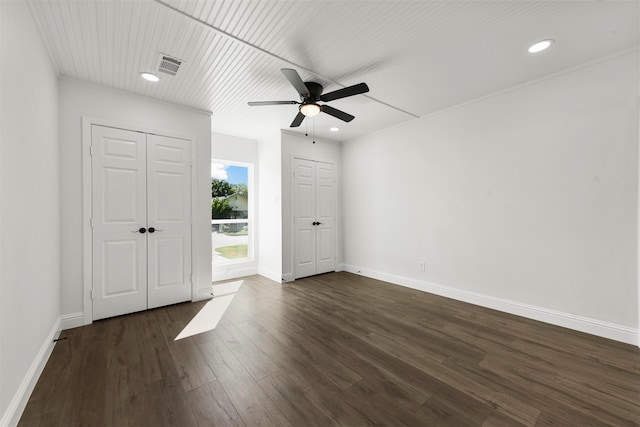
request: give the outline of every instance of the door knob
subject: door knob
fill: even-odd
[[[143,227],[142,227],[140,228],[139,228],[138,232],[143,234],[146,233],[147,230]]]
[[[161,232],[165,230],[159,229],[157,229],[153,227],[149,227],[148,231],[150,232],[148,233]]]

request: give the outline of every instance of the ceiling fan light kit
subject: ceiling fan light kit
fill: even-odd
[[[300,102],[296,101],[267,101],[247,102],[251,106],[279,105],[288,104],[296,104],[300,105],[298,113],[289,127],[299,127],[305,117],[313,117],[317,115],[321,112],[328,114],[348,123],[356,117],[326,104],[318,104],[319,101],[323,102],[327,102],[368,92],[369,89],[366,83],[361,83],[323,94],[323,86],[315,82],[304,82],[296,70],[292,69],[284,68],[280,70],[298,93],[300,97]]]
[[[309,117],[313,117],[317,115],[321,112],[321,109],[319,105],[312,103],[308,103],[310,104],[304,104],[300,106],[300,111],[304,116]]]

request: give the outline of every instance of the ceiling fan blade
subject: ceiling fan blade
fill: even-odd
[[[284,75],[289,81],[300,95],[304,98],[305,97],[309,97],[310,93],[308,89],[296,70],[286,68],[282,68],[281,71]]]
[[[254,102],[248,102],[249,107],[250,106],[262,106],[275,105],[279,105],[298,104],[298,102],[296,101],[256,101]]]
[[[354,85],[324,94],[320,95],[320,100],[326,102],[347,97],[356,95],[368,92],[369,88],[366,83],[360,83],[355,85]]]
[[[290,127],[299,127],[300,125],[303,121],[305,117],[302,113],[299,112],[291,124]]]
[[[355,117],[347,113],[332,107],[328,105],[322,105],[321,107],[321,111],[337,118],[346,122],[349,122],[355,118]]]

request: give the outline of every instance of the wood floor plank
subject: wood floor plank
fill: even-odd
[[[394,407],[400,407],[405,408],[411,411],[415,411],[430,397],[432,392],[436,389],[431,382],[424,382],[419,384],[417,388],[412,385],[414,379],[401,378],[384,369],[384,367],[373,362],[364,355],[360,353],[357,345],[352,347],[351,343],[347,343],[343,341],[342,345],[331,338],[325,345],[337,360],[357,373],[364,379],[366,379],[368,388],[375,389],[377,393],[386,395],[394,400]],[[357,338],[353,337],[354,343]]]
[[[592,360],[580,354],[574,354],[571,360],[566,357],[566,353],[544,347],[532,342],[523,345],[518,338],[511,343],[493,341],[488,331],[483,332],[484,339],[469,331],[478,328],[468,328],[464,330],[448,325],[445,329],[455,331],[455,336],[468,341],[473,341],[478,347],[491,354],[479,367],[493,359],[502,361],[502,367],[492,372],[511,372],[516,369],[520,377],[518,382],[533,381],[539,385],[540,396],[553,396],[555,390],[545,391],[547,384],[555,389],[557,384],[567,383],[562,388],[574,390],[568,394],[585,399],[599,402],[606,401],[620,413],[629,412],[633,415],[640,395],[640,377],[633,373],[620,371],[616,369],[608,369],[605,373],[600,371]],[[575,363],[577,359],[581,359],[580,363]],[[580,407],[586,406],[581,402]],[[528,388],[532,391],[536,388]]]
[[[640,373],[632,366],[627,365],[627,369],[621,368],[619,363],[611,364],[607,361],[603,361],[581,351],[576,353],[565,348],[561,349],[554,348],[535,342],[529,342],[517,338],[510,346],[513,351],[517,351],[521,354],[534,354],[537,360],[541,364],[553,365],[565,375],[588,378],[592,382],[597,382],[600,387],[615,388],[620,392],[612,395],[629,396],[627,397],[640,396]],[[604,365],[610,366],[605,371],[600,368]]]
[[[322,427],[336,424],[337,421],[321,410],[314,404],[313,400],[309,399],[302,388],[288,377],[284,372],[280,371],[264,378],[259,381],[259,384],[262,388],[283,412],[292,425],[297,426],[315,426]]]
[[[182,426],[187,427],[196,425],[194,414],[192,411],[183,388],[178,377],[176,376],[169,378],[165,378],[157,383],[145,385],[145,394],[148,405],[144,408],[144,412],[137,414],[138,418],[142,419],[141,425],[166,426]]]
[[[301,363],[313,366],[314,370],[327,378],[340,388],[347,388],[362,379],[360,375],[334,358],[325,344],[336,333],[334,330],[331,335],[308,333],[304,326],[300,326],[300,322],[291,322],[287,320],[282,320],[277,327],[266,325],[264,329],[293,354],[299,355]],[[283,370],[287,371],[287,367],[283,367]]]
[[[290,350],[273,336],[264,328],[253,322],[245,322],[237,325],[238,329],[254,343],[258,347],[276,361],[278,365],[281,369],[285,368],[288,376],[302,387],[306,387],[324,378],[323,374],[312,365],[308,363],[308,357]]]
[[[235,407],[228,397],[222,385],[217,380],[208,383],[196,389],[187,392],[186,398],[190,405],[195,421],[198,426],[232,426],[241,427],[246,425],[238,413]]]
[[[176,341],[176,337],[208,301],[175,305],[95,322],[90,326],[64,331],[43,371],[23,413],[19,426],[255,426],[321,425],[364,426],[640,426],[640,349],[632,346],[344,272],[327,274],[282,284],[257,276],[242,278],[230,304],[216,328]]]
[[[185,392],[198,388],[217,379],[202,352],[188,340],[183,339],[175,341],[175,337],[167,348],[172,358],[176,372],[180,379]],[[169,340],[173,337],[177,335],[176,330],[180,331],[185,326],[181,323],[178,323],[179,327],[168,328],[166,333]]]
[[[588,426],[592,423],[599,424],[594,419],[571,407],[559,404],[554,398],[527,387],[519,380],[514,381],[507,375],[483,369],[478,366],[472,366],[459,362],[452,358],[446,361],[445,365],[466,378],[476,383],[484,385],[489,390],[500,390],[502,395],[520,402],[526,402],[530,408],[535,408],[535,412],[531,413],[529,418],[522,417],[517,409],[511,414],[502,406],[497,407],[490,418],[501,418],[512,419],[519,424],[528,425],[527,420],[535,421],[536,425],[541,425],[541,420],[546,419],[551,425],[562,426],[575,425]],[[518,363],[514,360],[514,364]]]
[[[253,426],[287,426],[291,425],[285,416],[262,389],[250,374],[226,346],[221,338],[216,338],[207,342],[198,344],[201,350],[206,357],[211,368],[245,424]]]
[[[403,426],[419,426],[424,425],[424,420],[414,411],[400,409],[396,406],[397,402],[395,396],[392,394],[381,393],[378,388],[369,384],[367,380],[363,379],[348,389],[340,392],[340,396],[347,404],[365,414],[372,425]]]
[[[475,426],[482,425],[493,411],[493,407],[456,390],[449,390],[445,393],[433,395],[425,404],[420,407],[416,413],[426,425],[435,426],[442,425],[463,427],[466,426]]]
[[[353,427],[366,426],[371,426],[376,424],[375,418],[372,419],[365,408],[353,407],[346,402],[343,396],[344,390],[339,388],[334,384],[327,380],[323,380],[308,387],[305,391],[305,395],[340,425]]]
[[[165,349],[158,324],[159,324],[159,319],[158,315],[161,310],[151,310],[144,316],[143,320],[135,325],[137,351],[142,355],[146,356],[140,367],[139,377],[146,383],[151,383],[160,381],[169,370],[172,362],[170,355]]]
[[[256,381],[276,373],[282,369],[265,353],[245,336],[240,331],[235,325],[230,324],[225,326],[221,326],[216,329],[217,336],[221,338],[234,355],[250,373]]]
[[[522,427],[525,425],[518,422],[512,418],[505,415],[497,411],[492,411],[494,412],[490,413],[482,424],[482,427]],[[539,420],[536,425],[540,425]]]
[[[623,404],[621,400],[609,396],[604,392],[593,389],[587,384],[572,383],[561,376],[549,377],[538,375],[536,370],[522,365],[516,365],[507,361],[489,357],[479,365],[482,368],[521,384],[528,389],[550,397],[568,407],[574,408],[595,420],[599,420],[614,425],[625,425],[629,423],[640,421],[637,409],[630,405]],[[608,410],[602,410],[603,406],[611,409],[612,413]]]

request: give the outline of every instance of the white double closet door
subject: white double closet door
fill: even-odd
[[[190,300],[192,295],[191,276],[191,141],[176,138],[114,128],[92,125],[91,161],[92,171],[92,283],[93,318],[95,320]]]
[[[335,204],[336,198],[335,189],[336,181],[334,164],[315,161],[304,159],[294,158],[293,162],[294,180],[294,198],[293,202],[294,228],[294,278],[299,278],[334,271],[336,262],[336,235]]]

